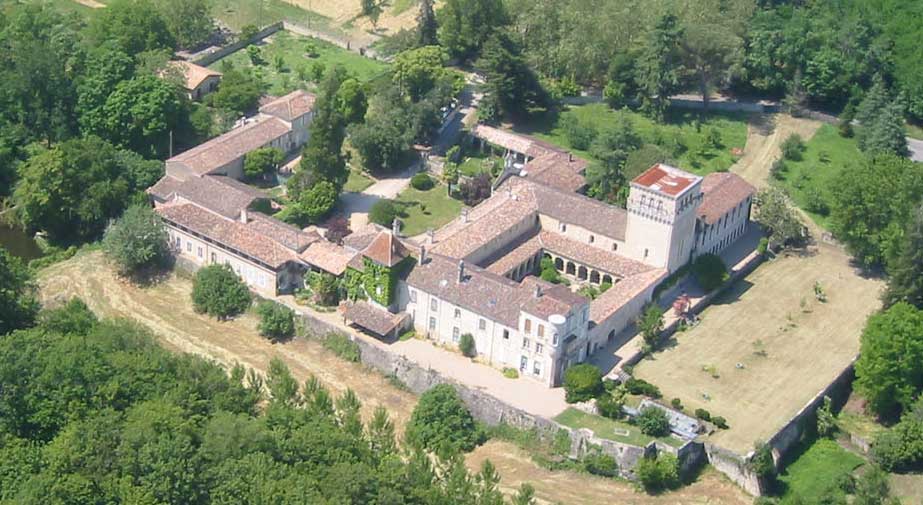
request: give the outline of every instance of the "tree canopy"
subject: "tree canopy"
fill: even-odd
[[[29,326],[34,320],[39,309],[39,305],[35,295],[36,288],[30,272],[19,258],[13,256],[0,246],[0,336],[13,330]]]
[[[249,308],[252,297],[246,285],[228,264],[213,264],[199,269],[196,273],[193,284],[192,299],[196,311],[212,315],[221,320],[240,314]]]
[[[452,386],[447,384],[440,384],[422,394],[412,414],[405,431],[405,439],[410,443],[432,451],[443,452],[469,451],[482,441],[483,435],[476,425],[471,415]]]
[[[104,250],[109,259],[115,264],[118,271],[123,275],[135,274],[140,270],[161,265],[169,256],[168,235],[161,219],[148,205],[135,205],[127,209],[120,218],[110,225],[106,230],[102,241]]]
[[[893,416],[902,409],[907,408],[923,389],[923,311],[903,302],[898,302],[885,311],[870,317],[862,334],[860,359],[856,362],[856,376],[855,387],[868,401],[869,408],[874,412],[884,416]]]

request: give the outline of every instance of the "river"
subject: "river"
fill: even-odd
[[[27,261],[41,256],[42,252],[37,243],[28,235],[18,228],[9,226],[0,221],[0,246],[8,250],[12,255],[17,256]]]

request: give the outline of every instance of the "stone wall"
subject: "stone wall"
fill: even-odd
[[[732,481],[738,485],[751,495],[758,496],[762,495],[763,490],[761,489],[760,482],[756,475],[748,469],[748,462],[753,453],[749,454],[745,457],[731,451],[709,443],[705,443],[705,451],[709,463],[717,470],[728,477]]]
[[[659,442],[654,442],[645,447],[637,446],[597,437],[589,430],[584,429],[576,430],[560,425],[552,420],[530,414],[507,404],[487,393],[467,386],[445,377],[435,370],[423,368],[414,362],[366,339],[347,332],[348,337],[359,346],[361,363],[386,375],[395,377],[412,392],[419,395],[439,384],[450,384],[456,389],[475,419],[490,426],[505,424],[521,429],[536,430],[541,437],[549,439],[562,429],[570,433],[571,443],[570,457],[578,459],[588,452],[598,448],[615,459],[624,478],[634,479],[633,469],[640,458],[653,456],[659,451],[670,452],[680,459],[680,467],[684,475],[694,471],[705,462],[705,454],[701,444],[689,442],[678,449]],[[343,333],[342,329],[303,312],[299,314],[306,329],[315,334]]]
[[[283,22],[277,22],[266,27],[256,33],[252,38],[235,42],[212,51],[196,55],[190,62],[202,66],[207,66],[231,54],[263,39],[283,29]]]

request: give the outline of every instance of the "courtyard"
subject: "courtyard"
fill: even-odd
[[[636,364],[634,375],[659,386],[666,400],[678,397],[689,412],[702,407],[715,416],[725,416],[730,427],[711,436],[711,442],[742,454],[747,453],[756,441],[768,439],[846,367],[858,353],[860,334],[867,317],[878,305],[882,282],[857,275],[846,254],[834,246],[822,244],[812,253],[781,256],[762,265],[747,277],[737,282],[701,314],[701,322],[692,329],[677,333],[662,350]],[[826,304],[815,300],[814,283],[818,282],[827,296]]]

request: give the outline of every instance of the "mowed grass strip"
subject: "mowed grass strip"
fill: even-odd
[[[438,184],[431,189],[423,191],[408,187],[398,195],[395,201],[402,213],[401,218],[403,225],[402,232],[408,236],[414,236],[425,232],[430,228],[436,229],[444,225],[459,215],[462,207],[462,202],[452,198],[448,195],[446,185]]]
[[[597,437],[644,447],[655,439],[678,448],[683,442],[673,437],[652,437],[644,434],[636,427],[624,422],[586,413],[575,408],[570,407],[553,419],[559,423],[574,429],[580,429],[584,428],[592,430]]]
[[[591,152],[572,149],[563,126],[568,117],[575,117],[582,124],[589,125],[600,131],[615,125],[618,114],[627,114],[645,144],[665,144],[664,151],[670,151],[670,142],[680,141],[686,149],[673,160],[681,168],[702,175],[712,172],[729,169],[737,159],[731,151],[745,148],[747,136],[746,114],[740,113],[699,112],[670,109],[663,124],[658,124],[641,114],[626,109],[616,112],[604,103],[568,107],[556,117],[542,117],[528,124],[517,125],[516,131],[533,135],[542,140],[572,150],[579,156],[592,160]],[[706,134],[711,129],[717,129],[721,139],[721,146],[716,148],[706,145]]]
[[[864,464],[864,459],[842,447],[836,441],[829,439],[818,439],[805,448],[784,470],[779,477],[784,489],[783,498],[783,504],[792,501],[796,497],[806,500],[816,499],[837,483],[842,476],[851,473],[857,468]]]

